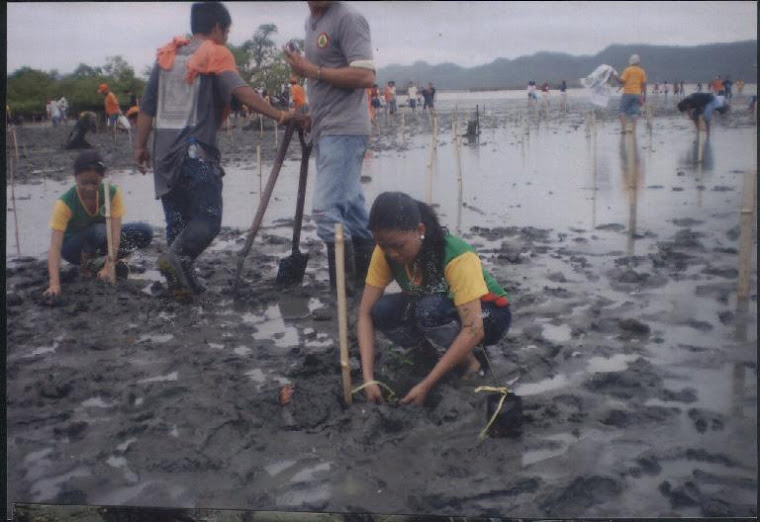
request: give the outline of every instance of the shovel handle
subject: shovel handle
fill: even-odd
[[[302,129],[299,129],[299,138],[301,145],[302,155],[299,178],[299,185],[298,189],[296,211],[294,221],[294,226],[292,244],[292,253],[295,254],[299,253],[300,236],[302,224],[308,174],[308,163],[312,148],[312,144],[307,144],[304,139],[304,133]]]
[[[244,247],[239,256],[234,284],[234,288],[237,289],[241,278],[244,261],[250,250],[256,235],[261,224],[276,181],[284,161],[288,146],[291,140],[296,124],[294,121],[289,121],[287,125],[284,137],[279,149],[262,198],[260,202]]]

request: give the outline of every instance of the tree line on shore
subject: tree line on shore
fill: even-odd
[[[46,101],[66,97],[70,107],[69,114],[75,116],[82,111],[103,112],[103,97],[97,93],[98,84],[106,83],[119,100],[122,109],[126,110],[129,102],[128,91],[140,98],[151,70],[149,66],[138,76],[133,67],[121,56],[107,57],[105,65],[96,66],[80,63],[70,74],[61,74],[56,70],[44,71],[28,67],[22,67],[8,75],[6,86],[6,103],[16,121],[32,121],[46,118]],[[282,53],[272,38],[278,30],[275,24],[262,24],[257,28],[252,37],[238,46],[227,44],[234,57],[241,76],[255,88],[264,89],[276,96],[280,94],[283,86],[287,85],[290,72],[289,68],[282,58]],[[304,40],[292,39],[293,44],[303,51]]]

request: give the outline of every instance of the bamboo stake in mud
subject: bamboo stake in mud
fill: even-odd
[[[260,138],[263,138],[263,116],[260,114],[258,114],[258,117],[260,125]]]
[[[458,125],[458,119],[455,119],[454,126],[454,145],[456,161],[457,175],[458,189],[457,212],[457,218],[456,225],[457,235],[459,235],[461,230],[461,223],[463,199],[463,190],[462,169],[461,162],[460,139]]]
[[[432,184],[433,170],[435,149],[434,144],[435,136],[433,135],[430,148],[430,156],[429,161],[427,167],[427,183],[426,202],[428,205],[432,205]]]
[[[345,252],[343,226],[339,223],[335,223],[335,252],[336,284],[338,307],[340,361],[343,383],[344,399],[347,405],[352,405],[351,382],[348,347],[348,330],[346,298],[345,271]]]
[[[274,124],[274,143],[276,149],[278,146],[278,124],[276,121]]]
[[[741,213],[739,256],[739,271],[737,296],[739,300],[744,300],[748,299],[750,291],[750,263],[752,255],[753,231],[753,227],[755,219],[756,197],[756,171],[749,170],[745,172],[743,194],[743,200],[740,215]]]
[[[103,184],[104,188],[104,202],[105,210],[106,230],[108,261],[111,267],[111,270],[109,274],[109,282],[114,285],[116,281],[115,274],[115,262],[116,262],[114,249],[111,213],[110,190],[110,185],[108,180],[104,180]]]
[[[16,246],[17,254],[20,255],[20,245],[19,238],[18,221],[16,205],[15,190],[15,167],[14,162],[12,156],[9,160],[10,164],[11,198],[13,208],[14,222],[15,234]]]
[[[405,122],[405,112],[402,108],[401,115],[401,126],[402,140],[402,144],[406,143]]]
[[[13,141],[15,153],[16,160],[18,163],[19,159],[18,145],[17,138],[15,129],[15,125],[11,125],[11,133]]]
[[[257,143],[256,149],[258,169],[259,183],[259,194],[260,204],[263,197],[263,179],[262,164],[261,149],[261,145]]]

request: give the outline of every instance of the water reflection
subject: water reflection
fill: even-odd
[[[644,182],[644,170],[642,167],[640,155],[637,145],[636,135],[635,132],[629,132],[621,135],[620,144],[620,153],[621,165],[623,169],[623,177],[624,185],[629,207],[627,255],[634,256],[637,222],[637,211],[639,191]]]

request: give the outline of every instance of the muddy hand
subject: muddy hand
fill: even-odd
[[[54,298],[60,296],[61,292],[61,288],[60,284],[50,284],[48,288],[43,292],[43,296],[48,297]]]
[[[371,384],[365,388],[365,394],[367,398],[368,402],[374,403],[376,404],[380,404],[384,402],[380,388],[377,384]]]
[[[400,402],[402,405],[411,404],[422,406],[424,403],[429,390],[424,383],[420,383],[411,389],[408,393]]]
[[[111,277],[114,269],[114,265],[108,260],[105,265],[97,274],[97,278],[104,281],[109,282],[112,280]]]

